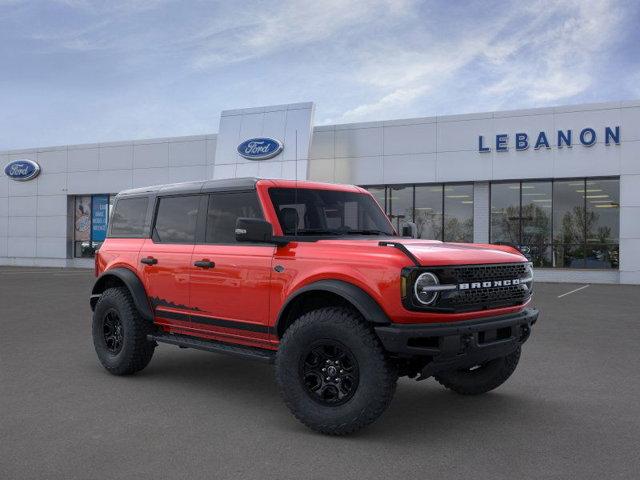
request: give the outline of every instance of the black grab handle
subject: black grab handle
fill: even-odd
[[[141,258],[140,262],[147,265],[154,265],[158,263],[158,261],[156,258],[152,257]]]
[[[207,260],[200,260],[202,261],[198,261],[194,262],[194,266],[201,268],[205,268],[206,269],[215,267],[215,263]]]

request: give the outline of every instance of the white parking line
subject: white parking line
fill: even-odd
[[[568,295],[575,293],[586,288],[590,286],[589,284],[583,286],[573,290],[560,295],[556,298],[561,298]]]

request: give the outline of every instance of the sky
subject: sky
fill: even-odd
[[[220,112],[226,109],[310,101],[316,102],[315,125],[635,99],[640,99],[640,2],[636,0],[495,1],[333,0],[298,1],[78,0],[21,1],[0,0],[0,150],[45,146],[199,134],[217,132]]]

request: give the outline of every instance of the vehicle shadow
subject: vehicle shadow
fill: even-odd
[[[479,396],[461,396],[447,390],[432,379],[420,382],[404,378],[399,380],[396,394],[388,410],[375,424],[347,438],[388,441],[388,435],[393,435],[394,442],[412,441],[418,438],[423,440],[426,435],[441,439],[473,430],[481,434],[483,429],[523,429],[535,427],[539,423],[541,416],[552,422],[554,417],[561,419],[566,413],[567,405],[541,405],[540,400],[519,389],[508,385],[487,394]],[[139,376],[146,381],[168,385],[179,383],[182,394],[192,397],[203,397],[218,402],[218,408],[233,408],[255,418],[257,411],[268,411],[269,415],[263,426],[280,431],[314,434],[291,416],[278,393],[272,366],[211,353],[191,351],[172,352],[166,348]]]

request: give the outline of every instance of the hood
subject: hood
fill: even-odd
[[[392,248],[390,247],[378,247],[379,242],[384,241],[402,244],[416,257],[421,265],[426,266],[483,264],[512,263],[527,261],[526,257],[512,247],[506,246],[486,244],[454,243],[444,243],[439,241],[403,238],[399,237],[378,237],[363,239],[333,239],[321,240],[320,243],[346,246],[350,248],[355,248],[364,246],[374,248]]]
[[[403,244],[419,261],[422,266],[485,264],[522,262],[527,260],[522,254],[512,247],[486,244],[451,243],[445,243],[437,241],[406,239],[399,239],[398,242]]]

